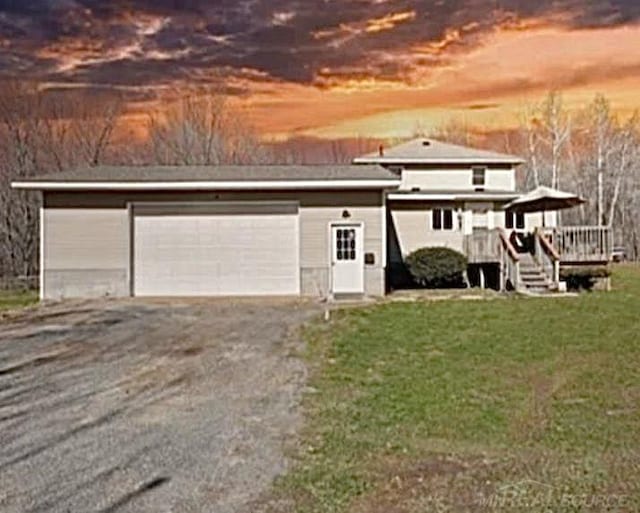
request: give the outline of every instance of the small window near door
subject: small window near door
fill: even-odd
[[[485,187],[486,177],[486,167],[472,167],[473,174],[472,183],[474,187]]]
[[[521,230],[525,229],[525,216],[523,213],[519,213],[508,211],[505,214],[505,227],[508,229],[517,229]]]
[[[338,229],[336,235],[336,252],[337,260],[344,261],[356,260],[356,233],[355,229]]]
[[[453,209],[441,209],[437,208],[432,210],[432,226],[433,230],[454,230],[453,217]]]

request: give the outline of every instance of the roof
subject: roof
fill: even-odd
[[[212,189],[256,189],[339,188],[380,188],[393,187],[399,184],[398,176],[378,165],[356,166],[318,165],[311,166],[303,165],[274,166],[268,165],[255,165],[253,166],[99,166],[27,178],[12,183],[13,188],[45,190],[156,190],[191,189],[195,190]]]
[[[520,193],[511,191],[499,190],[486,190],[480,191],[458,190],[441,190],[430,189],[426,190],[408,190],[394,191],[388,195],[388,200],[407,201],[503,201],[507,202],[519,197]]]
[[[355,159],[353,164],[401,164],[405,163],[448,164],[462,163],[467,164],[495,164],[500,163],[505,164],[518,164],[523,163],[523,159],[515,156],[442,142],[433,139],[419,138],[384,150],[382,155],[378,152],[374,152]]]

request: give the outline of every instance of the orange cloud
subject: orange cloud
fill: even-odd
[[[397,25],[401,23],[415,19],[416,15],[416,11],[409,11],[405,12],[401,12],[392,14],[376,19],[367,20],[365,31],[368,33],[374,33],[392,29]]]
[[[640,26],[579,30],[551,27],[536,20],[536,28],[525,30],[510,30],[502,26],[487,35],[471,48],[448,54],[446,63],[433,66],[414,64],[405,77],[392,80],[377,80],[365,74],[341,77],[325,70],[331,77],[331,87],[324,90],[305,85],[282,83],[267,95],[256,93],[248,102],[241,102],[260,131],[271,136],[280,137],[293,133],[330,137],[343,136],[409,136],[418,122],[427,127],[445,122],[449,116],[463,117],[468,122],[494,127],[515,125],[520,111],[526,102],[537,101],[550,87],[565,90],[566,102],[571,107],[576,107],[592,98],[596,92],[606,93],[621,111],[628,112],[640,106],[640,44]],[[413,63],[415,48],[396,57]],[[486,104],[486,109],[468,109],[468,104]],[[442,41],[454,41],[459,36],[451,34]]]

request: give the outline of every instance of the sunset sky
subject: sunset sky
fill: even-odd
[[[549,88],[562,89],[569,107],[581,105],[599,91],[608,95],[617,110],[627,113],[640,106],[640,0],[127,0],[0,0],[0,78],[34,79],[51,87],[97,88],[124,92],[132,116],[158,106],[189,86],[213,85],[224,89],[264,137],[283,138],[291,135],[387,137],[409,136],[418,126],[426,130],[452,119],[496,129],[514,125],[524,105],[542,97]]]

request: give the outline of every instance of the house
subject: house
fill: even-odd
[[[472,265],[470,276],[484,279],[485,274],[492,274],[497,282],[497,261],[482,259],[473,248],[468,247],[473,235],[480,242],[485,242],[488,233],[497,228],[511,229],[527,232],[542,224],[541,213],[521,214],[506,211],[502,208],[517,197],[515,169],[524,162],[519,157],[440,142],[432,139],[418,138],[403,144],[355,159],[354,164],[372,165],[377,164],[397,174],[401,181],[399,188],[387,195],[388,218],[389,278],[392,285],[403,282],[403,257],[415,250],[429,246],[445,246],[467,255]],[[548,212],[547,225],[555,225],[555,218]]]
[[[550,241],[562,241],[565,255],[574,250],[574,234],[556,226],[556,212],[520,214],[503,208],[521,195],[516,190],[515,169],[523,162],[517,157],[459,146],[422,138],[355,159],[352,166],[269,166],[95,167],[24,180],[13,184],[15,188],[42,191],[40,293],[43,298],[102,296],[180,296],[297,295],[319,297],[383,296],[389,288],[403,284],[404,258],[415,249],[428,246],[446,246],[468,255],[471,282],[501,288],[553,288],[559,285],[558,269],[563,259]],[[600,260],[609,260],[605,243],[596,247]],[[609,234],[597,231],[593,240],[608,241]],[[545,231],[530,237],[536,227],[545,227]]]

